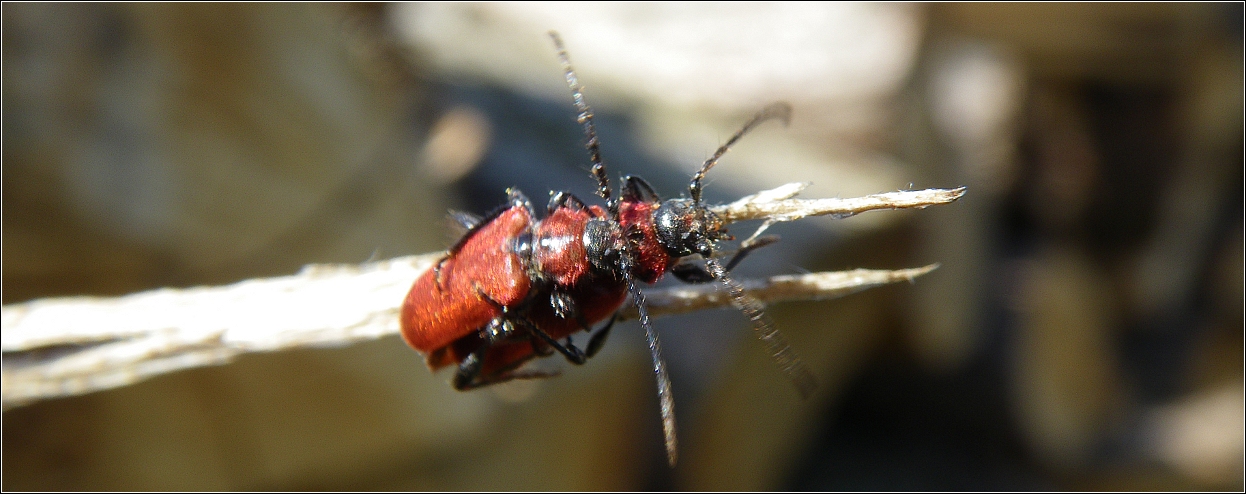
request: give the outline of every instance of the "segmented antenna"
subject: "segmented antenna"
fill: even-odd
[[[701,203],[701,182],[705,175],[730,148],[742,137],[764,121],[777,118],[782,120],[786,126],[789,122],[792,109],[788,103],[782,102],[775,102],[760,111],[725,143],[708,159],[704,163],[700,170],[694,175],[690,187],[691,198],[697,203]]]
[[[644,296],[632,277],[626,274],[628,288],[638,311],[641,324],[644,329],[653,361],[653,369],[656,376],[666,451],[669,465],[674,468],[677,460],[677,442],[673,395],[664,360],[661,355],[660,343],[656,332],[650,323]]]
[[[816,379],[792,349],[784,336],[774,326],[769,317],[765,314],[763,304],[755,298],[747,294],[739,283],[729,277],[723,267],[717,260],[707,257],[705,262],[710,274],[725,285],[732,299],[733,305],[748,317],[758,338],[766,344],[768,353],[784,374],[796,387],[802,398],[808,399],[817,387]]]
[[[631,274],[634,256],[634,252],[630,242],[625,241],[619,267],[640,317],[640,321],[645,330],[653,361],[653,368],[656,376],[665,443],[669,464],[673,467],[677,460],[677,444],[673,396],[670,383],[657,334],[650,322],[644,296]],[[581,88],[561,38],[555,30],[548,33],[554,43],[564,70],[568,85],[572,91],[575,105],[579,113],[577,120],[583,126],[586,137],[586,146],[590,153],[592,164],[591,173],[598,182],[598,195],[603,198],[614,221],[620,221],[618,199],[612,196],[608,176],[602,161],[591,108],[585,103]]]
[[[589,151],[592,164],[591,173],[598,183],[598,194],[606,201],[608,209],[615,221],[619,220],[618,204],[616,199],[612,197],[608,176],[601,158],[598,139],[593,121],[593,112],[584,100],[582,89],[560,36],[556,31],[550,31],[549,34],[554,43],[564,70],[567,83],[572,91],[574,103],[579,113],[576,121],[583,126],[586,137],[586,147]]]
[[[639,316],[639,320],[645,331],[653,362],[653,369],[656,377],[665,444],[669,466],[674,467],[677,460],[677,442],[673,395],[665,363],[661,353],[660,343],[656,331],[651,324],[647,309],[645,298],[631,273],[634,262],[633,252],[630,248],[626,248],[619,261],[619,267]]]

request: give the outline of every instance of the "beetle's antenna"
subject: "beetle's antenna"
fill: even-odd
[[[783,121],[785,126],[789,123],[792,109],[787,102],[777,102],[769,105],[760,111],[725,143],[717,149],[715,153],[708,159],[704,163],[700,170],[695,174],[690,185],[690,194],[695,203],[701,203],[702,180],[707,171],[713,167],[722,156],[742,137],[764,121],[777,118]]]
[[[574,103],[579,113],[577,120],[583,127],[586,137],[586,147],[589,151],[592,164],[591,173],[598,183],[598,194],[606,201],[608,210],[614,220],[619,221],[619,213],[617,200],[612,197],[608,176],[601,158],[598,139],[593,121],[593,112],[584,100],[582,89],[560,36],[556,31],[550,31],[549,34],[554,43],[564,70],[567,83],[572,91]]]
[[[640,321],[645,330],[653,361],[653,368],[656,376],[665,443],[669,464],[673,467],[677,460],[677,444],[673,396],[657,333],[650,323],[643,293],[636,284],[632,276],[633,254],[630,243],[625,241],[619,267],[640,316]],[[598,183],[598,193],[606,202],[608,211],[615,222],[621,222],[618,199],[612,196],[609,179],[602,161],[591,109],[584,100],[581,87],[561,38],[555,30],[549,34],[554,43],[564,70],[568,85],[572,91],[574,102],[579,113],[577,121],[582,124],[587,139],[586,144],[592,163],[591,173]]]
[[[661,354],[660,343],[656,331],[650,323],[643,293],[637,286],[629,273],[627,277],[628,287],[638,311],[641,324],[644,329],[653,361],[653,367],[656,377],[665,444],[669,466],[674,467],[677,460],[677,443],[674,404],[670,381],[667,373],[666,366]]]
[[[633,259],[630,248],[623,253],[619,263],[619,267],[639,315],[639,320],[645,331],[653,362],[653,369],[656,377],[665,444],[669,466],[674,467],[677,460],[677,443],[673,396],[669,379],[656,330],[651,325],[644,296],[631,274]]]
[[[781,370],[796,387],[802,398],[808,399],[817,387],[816,379],[788,343],[786,339],[774,326],[771,320],[765,313],[762,303],[755,298],[747,294],[739,283],[729,277],[720,263],[713,258],[707,257],[705,263],[711,275],[725,285],[732,298],[733,304],[748,317],[758,338],[766,344],[768,353]]]

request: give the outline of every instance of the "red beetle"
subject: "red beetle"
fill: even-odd
[[[416,281],[404,301],[401,314],[402,335],[409,345],[424,354],[431,369],[457,364],[453,387],[464,390],[519,378],[549,377],[547,373],[521,371],[518,367],[535,357],[560,352],[571,362],[581,365],[601,348],[624,300],[631,295],[646,333],[657,378],[668,458],[673,466],[676,456],[673,401],[658,338],[651,325],[638,281],[651,285],[669,272],[684,281],[696,283],[718,280],[727,287],[735,305],[746,314],[782,369],[805,397],[815,388],[814,379],[766,317],[760,304],[726,274],[750,251],[775,240],[768,236],[743,245],[724,266],[716,258],[718,240],[730,240],[720,220],[701,202],[701,180],[736,141],[761,122],[774,118],[787,120],[791,109],[784,103],[764,108],[710,157],[693,177],[689,189],[690,197],[661,201],[650,185],[638,177],[624,177],[619,197],[614,196],[601,158],[590,109],[584,101],[580,87],[559,36],[551,32],[571,88],[593,164],[591,171],[607,207],[588,206],[570,193],[553,193],[544,219],[538,221],[530,202],[519,191],[509,190],[510,203],[480,220],[465,214],[455,216],[469,229],[438,263]],[[582,330],[593,334],[584,351],[573,345],[569,336]],[[603,328],[593,332],[591,325],[610,318]],[[703,259],[704,267],[688,258],[696,254]]]

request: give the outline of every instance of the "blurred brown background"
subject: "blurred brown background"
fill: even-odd
[[[610,173],[644,175],[665,195],[679,195],[696,166],[756,109],[775,99],[794,104],[792,125],[763,127],[740,143],[709,176],[707,198],[719,202],[791,181],[814,181],[806,197],[852,196],[904,188],[969,186],[958,203],[916,212],[876,212],[844,220],[816,219],[774,228],[785,240],[750,257],[740,277],[861,267],[891,269],[943,263],[925,278],[836,300],[774,306],[770,313],[823,383],[815,399],[799,401],[733,310],[657,320],[675,387],[681,442],[680,466],[666,468],[647,352],[637,325],[623,325],[598,358],[555,379],[458,394],[395,337],[350,347],[247,356],[229,365],[170,374],[129,387],[17,408],[3,413],[3,487],[7,490],[703,490],[1160,490],[1243,489],[1243,12],[1241,3],[1163,4],[544,5],[7,4],[3,5],[3,303],[77,294],[117,295],[163,286],[189,286],[292,273],[308,262],[346,263],[440,250],[450,243],[445,209],[487,212],[515,185],[539,203],[554,189],[592,198],[587,155],[547,30],[561,31],[594,109]]]

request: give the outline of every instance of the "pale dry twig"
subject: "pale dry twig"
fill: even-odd
[[[4,410],[48,398],[80,394],[131,384],[153,376],[182,369],[226,363],[240,354],[298,348],[339,346],[399,333],[398,308],[412,282],[443,254],[433,253],[355,265],[311,265],[292,276],[247,280],[227,286],[153,290],[115,298],[75,297],[36,300],[2,307],[2,402]],[[918,208],[955,201],[965,189],[892,192],[852,199],[791,200],[804,186],[793,183],[713,209],[728,222],[762,218],[777,222],[815,215],[847,216],[875,209]],[[884,284],[915,278],[936,268],[932,265],[921,268],[891,271],[857,270],[742,281],[751,295],[764,302],[825,299]],[[711,285],[647,291],[650,315],[657,316],[730,305],[730,300]]]

